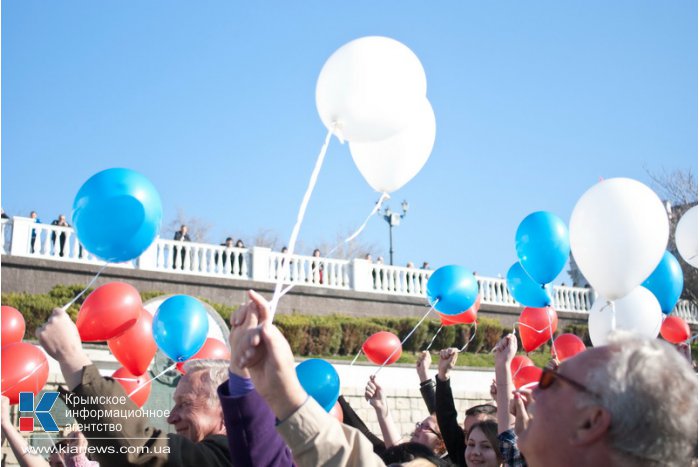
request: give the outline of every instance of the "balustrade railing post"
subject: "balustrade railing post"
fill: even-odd
[[[158,243],[160,237],[156,237],[156,238],[146,250],[139,257],[136,265],[137,269],[148,270],[157,270]]]
[[[250,270],[251,279],[255,281],[269,281],[274,278],[270,274],[269,257],[271,252],[270,248],[254,246],[250,249],[251,259],[251,272]]]
[[[353,259],[351,264],[350,279],[350,286],[352,290],[364,292],[373,291],[374,289],[372,281],[372,263],[364,259]]]
[[[12,241],[10,248],[10,254],[18,256],[30,256],[30,249],[32,238],[32,228],[36,225],[35,220],[27,217],[13,216]]]

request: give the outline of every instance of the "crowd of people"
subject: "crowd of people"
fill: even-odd
[[[506,334],[495,348],[495,381],[490,390],[496,403],[470,407],[461,421],[452,396],[451,377],[459,350],[452,348],[440,350],[436,377],[430,378],[431,356],[427,351],[420,354],[416,363],[420,391],[426,404],[425,418],[417,421],[415,431],[405,440],[395,427],[379,378],[369,378],[364,395],[376,413],[382,436],[372,433],[343,397],[338,398],[343,412],[343,424],[307,395],[296,376],[294,356],[283,334],[271,323],[268,301],[251,290],[250,301],[232,314],[230,335],[231,361],[189,360],[174,394],[174,405],[167,420],[176,430],[171,435],[151,426],[148,419],[88,415],[78,419],[88,444],[114,448],[109,454],[95,453],[93,460],[104,466],[144,465],[211,466],[301,466],[386,465],[494,467],[503,466],[688,466],[697,461],[697,376],[687,359],[665,342],[620,333],[611,337],[608,346],[589,349],[561,363],[553,360],[544,370],[538,384],[531,390],[515,390],[510,365],[518,346],[516,335]],[[58,362],[68,389],[62,392],[69,409],[76,401],[64,395],[73,393],[79,401],[90,401],[91,413],[111,414],[113,409],[125,409],[110,403],[100,404],[98,396],[126,396],[123,387],[111,378],[102,377],[83,349],[76,326],[65,312],[58,308],[36,334],[45,351]],[[3,414],[2,429],[16,453],[23,453]],[[120,452],[125,445],[145,448],[138,451]],[[104,432],[99,426],[119,426],[119,430]],[[126,408],[136,408],[127,397]]]

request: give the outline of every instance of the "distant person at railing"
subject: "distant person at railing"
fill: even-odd
[[[4,209],[0,208],[0,218],[5,219],[9,219],[9,216],[5,213]]]
[[[415,267],[413,262],[411,261],[409,261],[406,266],[408,268],[413,268]]]
[[[174,235],[174,241],[190,242],[191,239],[188,233],[188,229],[187,225],[182,224],[180,228]],[[182,262],[180,268],[184,269],[185,256],[186,254],[184,245],[180,247],[181,259]],[[176,269],[177,265],[177,250],[175,247],[173,250],[173,269]]]
[[[232,237],[227,237],[223,243],[219,245],[226,248],[226,252],[223,253],[222,258],[222,271],[229,271],[233,274],[233,269],[234,253],[230,249],[234,247],[234,243]],[[219,263],[219,254],[217,251],[215,254],[215,263]]]
[[[428,262],[426,261],[422,263],[421,269],[425,270],[429,270],[430,268],[430,266]]]
[[[289,279],[293,278],[294,274],[293,275],[295,260],[290,258],[288,261],[286,257],[282,257],[279,262],[277,266],[277,277],[282,277],[284,270],[284,266],[287,265],[288,272],[286,278]],[[279,252],[283,255],[288,255],[288,248],[284,245]]]
[[[64,249],[66,238],[66,232],[61,232],[58,236],[59,252],[59,256],[63,257],[64,253]],[[66,227],[70,227],[70,224],[67,223],[65,215],[59,214],[58,218],[52,221],[51,225],[58,226]],[[52,243],[54,247],[54,251],[56,248],[56,241],[57,237],[56,232],[52,232]]]
[[[36,239],[37,234],[36,229],[32,229],[31,234],[31,238],[30,253],[34,253],[35,249],[35,245]],[[36,211],[31,211],[30,214],[30,218],[34,220],[35,223],[41,223],[41,221],[38,217],[38,215]]]
[[[373,278],[375,281],[375,288],[381,289],[383,288],[384,278],[384,272],[382,268],[380,267],[384,265],[384,260],[382,256],[378,256],[376,262],[376,264],[380,266],[378,269],[378,277],[379,281],[377,285],[377,276],[373,274]]]
[[[311,264],[311,273],[310,282],[316,283],[323,284],[323,265],[320,261],[313,261]],[[313,251],[312,256],[315,258],[320,258],[321,254],[318,248]]]
[[[243,254],[239,252],[238,253],[238,270],[235,272],[238,274],[242,274],[243,272]],[[235,248],[242,248],[240,249],[246,248],[242,239],[238,239],[235,244]]]

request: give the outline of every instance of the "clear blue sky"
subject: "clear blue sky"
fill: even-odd
[[[504,274],[515,260],[514,235],[519,222],[532,211],[550,210],[567,221],[578,197],[601,177],[627,176],[649,183],[646,171],[690,169],[697,175],[697,1],[604,0],[580,2],[542,1],[368,1],[336,2],[306,1],[63,1],[9,0],[2,2],[2,206],[11,215],[25,215],[36,209],[45,223],[70,210],[77,188],[94,173],[115,166],[133,168],[149,177],[161,193],[166,225],[180,209],[212,224],[209,241],[219,243],[225,236],[250,237],[260,229],[273,229],[285,244],[325,132],[315,108],[315,83],[324,61],[342,44],[365,35],[388,35],[408,45],[422,61],[437,122],[437,139],[431,158],[418,176],[392,196],[393,210],[406,198],[411,210],[395,233],[395,263],[430,261],[431,267],[459,263],[483,275]],[[361,224],[377,197],[354,167],[348,148],[333,140],[300,235],[307,249]],[[377,216],[362,237],[388,259],[388,226]]]

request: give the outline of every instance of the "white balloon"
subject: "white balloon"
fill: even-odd
[[[379,36],[368,36],[351,41],[338,49],[328,58],[319,75],[316,87],[316,103],[318,112],[325,126],[334,131],[343,139],[362,142],[381,140],[396,134],[409,123],[426,95],[427,85],[424,69],[416,55],[405,45],[393,39]]]
[[[352,157],[357,167],[370,186],[376,191],[389,193],[398,189],[409,181],[420,171],[427,161],[432,151],[436,133],[436,125],[434,113],[428,99],[424,98],[420,110],[409,125],[396,135],[380,141],[367,143],[351,142],[349,146]]]
[[[698,269],[698,208],[697,205],[685,212],[679,221],[676,227],[675,236],[676,245],[679,252],[683,259],[689,264]]]
[[[667,213],[660,199],[651,189],[638,181],[626,178],[613,178],[599,182],[581,196],[572,213],[570,223],[570,241],[572,254],[583,275],[599,294],[611,301],[625,296],[648,277],[660,262],[668,242],[669,228]]]
[[[637,333],[646,337],[653,338],[658,336],[661,326],[663,313],[657,299],[649,290],[642,286],[638,286],[629,294],[609,304],[607,299],[600,297],[595,301],[589,313],[589,332],[591,340],[594,346],[602,346],[607,345],[609,333],[613,330],[623,330]]]

